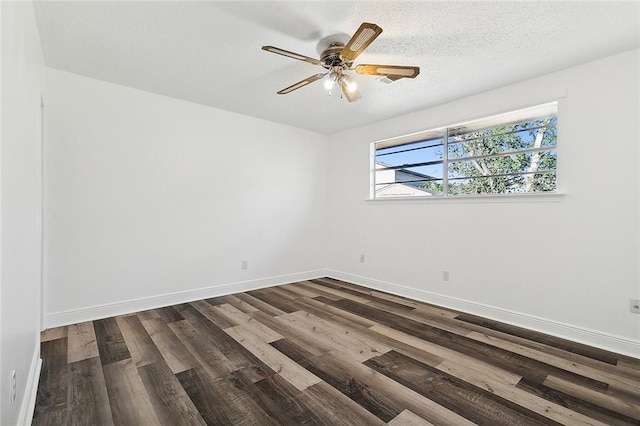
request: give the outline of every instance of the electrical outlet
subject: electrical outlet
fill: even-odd
[[[360,256],[360,261],[361,263],[365,263],[365,256],[366,255],[362,254]]]
[[[640,314],[640,299],[630,299],[630,312]]]
[[[241,263],[241,269],[244,270],[248,269],[248,261],[246,260],[242,260]]]
[[[443,269],[442,276],[443,281],[449,281],[450,277],[449,271]]]
[[[12,370],[10,374],[10,393],[9,391],[10,399],[10,404],[14,404],[14,403],[16,399],[16,385],[17,387],[16,380],[16,371]]]

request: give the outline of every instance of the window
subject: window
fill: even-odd
[[[555,192],[556,188],[557,146],[557,102],[451,126],[378,142],[372,144],[372,186],[373,198],[405,197],[441,197]]]

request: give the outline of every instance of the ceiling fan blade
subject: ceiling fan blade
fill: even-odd
[[[339,82],[343,93],[349,102],[353,102],[358,100],[362,97],[361,96],[355,85],[349,85],[347,81],[344,80],[346,79],[340,79]]]
[[[342,58],[346,61],[352,61],[364,51],[382,32],[381,28],[374,24],[365,22],[359,28],[345,46],[342,52]]]
[[[319,73],[298,82],[288,87],[277,92],[279,94],[287,94],[291,92],[307,85],[323,78],[327,73]]]
[[[317,59],[316,59],[299,54],[282,49],[272,46],[262,46],[262,50],[281,55],[295,59],[303,61],[316,65],[320,65],[322,63]]]
[[[386,76],[392,79],[407,78],[415,78],[420,72],[420,67],[410,66],[379,65],[362,64],[355,67],[356,72],[360,74],[375,75]]]

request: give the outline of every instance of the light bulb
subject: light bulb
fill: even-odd
[[[334,84],[334,83],[333,79],[329,78],[326,78],[323,84],[325,89],[329,91],[330,90],[333,88]]]
[[[349,92],[355,92],[357,89],[357,84],[355,81],[348,79],[350,80],[346,80],[346,87]]]

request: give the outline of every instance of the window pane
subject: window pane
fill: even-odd
[[[442,196],[442,180],[434,180],[427,182],[423,182],[419,184],[412,185],[404,183],[386,184],[376,184],[375,194],[376,198],[393,197],[409,197]]]
[[[471,178],[462,178],[448,181],[448,194],[453,196],[460,195],[499,194],[517,193],[548,192],[556,190],[556,176],[554,170],[550,172],[488,177],[483,176]]]
[[[450,180],[458,178],[490,176],[499,175],[525,173],[534,173],[540,171],[555,170],[557,161],[557,152],[554,148],[549,151],[543,151],[500,156],[494,157],[476,159],[467,161],[453,161],[449,163],[448,170],[448,176]]]
[[[383,165],[379,164],[376,165],[376,175],[375,180],[376,184],[387,184],[403,182],[420,185],[426,181],[443,178],[443,172],[442,163],[438,164],[425,166],[420,166],[400,168],[389,168]]]
[[[442,160],[444,151],[443,148],[443,138],[417,142],[393,147],[378,149],[376,151],[376,164],[388,166],[398,166]]]
[[[551,173],[547,173],[535,174],[532,179],[533,184],[528,191],[531,192],[548,192],[556,190],[556,172]]]
[[[550,116],[544,118],[471,132],[455,134],[455,130],[450,131],[455,135],[448,137],[448,154],[450,159],[486,155],[535,148],[556,146],[557,135],[556,122],[556,116]]]

